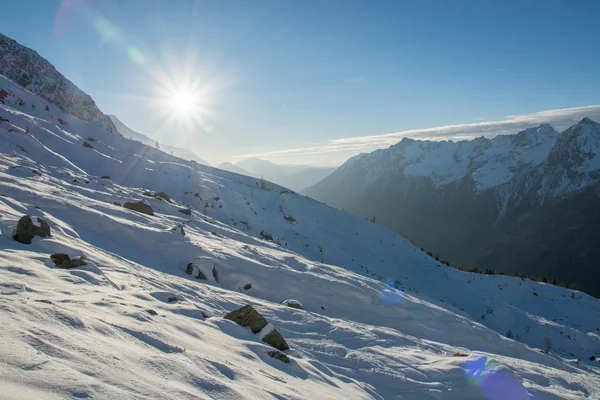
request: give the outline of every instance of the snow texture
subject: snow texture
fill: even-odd
[[[599,363],[588,359],[600,349],[600,301],[580,292],[512,277],[477,275],[445,267],[389,230],[269,183],[262,189],[256,179],[184,161],[70,115],[0,75],[0,87],[5,93],[0,109],[0,295],[0,397],[7,399],[72,398],[125,399],[146,398],[169,399],[199,398],[230,399],[600,399]],[[271,348],[249,330],[223,318],[226,313],[250,303],[289,342],[289,365],[267,356]],[[442,147],[451,146],[460,162],[454,171],[438,170],[432,158],[425,170],[419,161],[422,144],[406,143],[406,166],[416,174],[433,173],[442,181],[458,176],[473,160],[463,160],[463,144],[440,143],[439,157],[448,153]],[[34,238],[32,245],[18,243],[9,235],[19,218],[26,214],[46,220],[52,228],[52,237]],[[535,164],[547,150],[554,132],[528,133],[534,151],[521,151],[512,162]],[[184,271],[201,256],[214,260],[220,282],[198,280]],[[56,268],[48,257],[56,252],[85,257],[88,265],[70,270]],[[490,162],[480,164],[481,184],[491,184],[485,172],[495,166],[492,155],[502,140],[483,143],[481,151]],[[154,208],[154,217],[123,208],[120,204],[143,199]],[[168,193],[173,203],[143,196],[147,191]],[[289,298],[301,301],[305,311],[291,308],[280,303]],[[553,340],[550,355],[542,352],[545,336]],[[184,206],[194,211],[189,217],[177,211]],[[251,282],[251,291],[238,289]],[[183,225],[185,234],[172,229]]]

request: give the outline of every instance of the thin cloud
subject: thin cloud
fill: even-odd
[[[544,123],[548,123],[558,130],[562,130],[578,122],[585,117],[595,120],[600,120],[600,105],[542,111],[530,114],[514,115],[507,116],[505,120],[497,121],[484,121],[471,123],[410,130],[386,134],[357,137],[351,137],[331,140],[326,144],[318,146],[295,148],[235,156],[236,159],[255,157],[264,158],[274,158],[342,152],[353,152],[357,154],[363,151],[370,151],[375,149],[388,147],[407,137],[424,140],[459,140],[472,139],[479,136],[490,137],[507,134],[515,134],[525,129],[537,126]]]

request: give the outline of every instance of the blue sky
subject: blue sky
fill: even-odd
[[[569,111],[557,111],[563,120],[542,111],[600,105],[600,46],[599,1],[333,1],[228,1],[88,1],[84,0],[50,1],[21,0],[3,4],[1,32],[37,51],[91,96],[105,113],[114,113],[131,128],[171,144],[187,147],[212,163],[235,160],[250,153],[283,163],[337,164],[356,153],[389,144],[360,138],[407,131],[419,138],[421,129],[457,125],[465,126],[465,134],[448,133],[447,138],[476,136],[480,125],[500,123],[503,134],[522,125],[506,125],[507,116],[521,115],[516,121],[564,123],[573,119]],[[171,86],[186,91],[189,86],[201,92],[200,110],[192,116],[169,108]],[[575,115],[600,115],[599,107],[574,110]]]

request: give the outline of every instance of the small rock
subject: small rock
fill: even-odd
[[[170,203],[171,203],[171,200],[169,196],[165,193],[161,191],[161,192],[156,193],[154,197],[164,200]]]
[[[186,268],[186,274],[190,275],[193,274],[194,266],[194,264],[193,263],[189,263]]]
[[[252,287],[251,283],[249,283],[243,286],[244,291],[245,290],[248,290],[252,288]]]
[[[198,271],[195,277],[197,279],[204,280],[208,280],[208,279],[202,270],[196,265],[192,263],[189,263],[186,268],[186,273],[192,275],[190,274],[194,274],[194,271]]]
[[[96,139],[92,137],[89,137],[87,140],[87,141],[92,142],[96,141]]]
[[[213,266],[212,273],[213,276],[216,282],[219,283],[219,275],[217,270],[215,266]]]
[[[323,306],[320,307],[322,308],[320,309],[325,310],[325,307]]]
[[[285,363],[289,363],[289,357],[282,353],[278,351],[269,351],[267,354],[272,358],[278,359],[279,360]]]
[[[101,176],[100,179],[104,179],[111,180],[111,177],[107,175],[103,175],[105,176]]]
[[[186,215],[191,215],[192,213],[191,209],[187,208],[185,209],[179,209],[178,211]]]
[[[86,141],[84,141],[83,146],[84,147],[92,149],[94,147],[92,146]]]
[[[121,206],[121,203],[114,201],[113,204],[117,206]]]
[[[302,304],[297,300],[291,299],[287,299],[282,302],[283,305],[287,305],[289,307],[297,309],[304,310],[304,308]]]
[[[589,360],[591,361],[595,361],[596,359],[597,358],[593,355],[591,356],[590,356]]]
[[[149,314],[153,316],[157,316],[158,314],[155,310],[151,309],[147,309],[146,312]]]
[[[56,267],[68,269],[88,265],[82,258],[70,259],[69,255],[64,253],[57,253],[50,256],[52,261]]]
[[[170,303],[175,302],[179,301],[178,300],[178,298],[176,297],[168,297],[167,301]]]
[[[139,202],[126,202],[124,203],[124,207],[132,210],[135,211],[149,215],[154,215],[152,207],[146,203],[142,201],[137,201]]]

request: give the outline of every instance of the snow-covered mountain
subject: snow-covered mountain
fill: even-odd
[[[108,115],[114,124],[119,133],[120,133],[125,137],[152,146],[156,146],[157,141],[143,134],[136,132],[127,126],[114,115]],[[210,166],[210,164],[201,158],[192,151],[190,150],[174,146],[167,145],[159,142],[159,146],[161,150],[172,154],[177,157],[187,160],[193,160],[201,164]]]
[[[298,192],[302,191],[320,181],[333,172],[337,168],[329,167],[321,167],[305,165],[292,165],[278,164],[265,160],[257,158],[250,158],[238,162],[234,164],[227,162],[221,164],[217,167],[228,171],[259,178],[262,178]]]
[[[100,126],[114,133],[116,129],[110,119],[98,109],[93,99],[56,70],[54,66],[36,52],[1,34],[0,35],[0,74],[12,80],[25,88],[57,106],[60,110],[81,119]],[[0,91],[0,102],[6,94]],[[14,100],[18,102],[19,98]]]
[[[519,278],[472,274],[443,266],[403,238],[385,228],[269,183],[183,160],[70,115],[7,78],[0,76],[4,101],[0,106],[0,334],[0,393],[6,399],[91,398],[420,399],[587,399],[600,397],[598,354],[600,343],[600,301],[583,293]],[[249,303],[288,341],[287,363],[270,356],[274,348],[260,340],[265,337],[224,318],[227,313]],[[40,217],[49,225],[51,236],[35,237],[30,245],[13,240],[23,216],[41,227]],[[68,270],[55,265],[59,252],[86,264]],[[140,200],[152,209],[152,215],[131,210]],[[303,309],[291,308],[289,298],[301,302]],[[549,337],[550,354],[540,351]],[[575,133],[585,146],[584,129]]]
[[[546,124],[516,134],[462,141],[419,141],[406,138],[387,149],[359,155],[349,160],[331,175],[303,192],[317,199],[365,217],[376,216],[377,222],[410,238],[414,243],[453,261],[456,265],[460,263],[514,273],[555,278],[578,286],[600,296],[600,274],[596,267],[600,261],[598,246],[600,215],[595,209],[600,179],[600,125],[586,118],[561,134]]]

